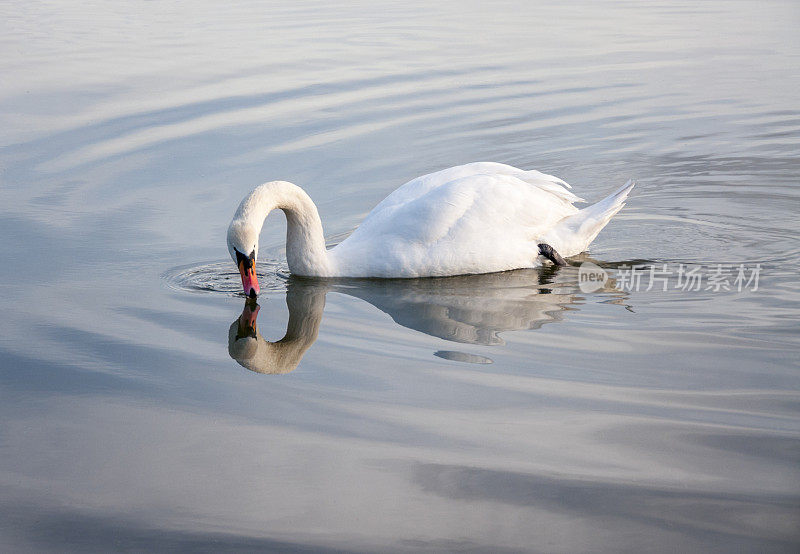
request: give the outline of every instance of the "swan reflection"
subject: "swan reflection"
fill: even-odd
[[[262,337],[257,326],[258,303],[248,298],[240,316],[231,324],[229,332],[229,353],[239,364],[253,371],[272,374],[290,372],[296,368],[305,352],[317,338],[325,304],[325,295],[330,291],[352,296],[368,302],[387,314],[399,325],[452,342],[482,345],[496,345],[505,344],[500,334],[506,331],[537,329],[545,324],[563,320],[567,313],[578,308],[582,296],[577,283],[577,268],[547,267],[490,274],[422,279],[345,279],[327,280],[290,278],[286,293],[289,321],[285,336],[277,342],[269,342]],[[445,359],[478,363],[491,363],[490,358],[441,349],[436,355]],[[612,279],[600,293],[615,292]]]

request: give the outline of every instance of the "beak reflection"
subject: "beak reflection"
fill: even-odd
[[[249,298],[245,301],[245,305],[242,313],[238,319],[238,323],[236,336],[236,340],[248,337],[253,338],[257,338],[258,334],[257,323],[257,317],[260,307],[254,298]]]

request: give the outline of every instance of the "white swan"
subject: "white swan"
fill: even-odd
[[[322,226],[316,206],[302,189],[286,181],[273,181],[258,186],[242,200],[229,226],[227,240],[229,253],[241,272],[245,294],[255,296],[259,291],[255,270],[259,235],[266,216],[275,208],[284,210],[287,220],[287,260],[290,271],[299,276],[406,278],[486,273],[539,266],[543,255],[556,263],[564,263],[562,256],[572,256],[584,251],[615,213],[621,209],[633,185],[631,181],[597,204],[579,210],[572,203],[584,201],[568,191],[569,185],[556,177],[536,171],[525,171],[501,163],[479,162],[450,168],[416,178],[397,189],[375,207],[358,228],[345,240],[330,250],[326,250]]]

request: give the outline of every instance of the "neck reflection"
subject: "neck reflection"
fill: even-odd
[[[230,356],[245,368],[255,372],[267,374],[279,374],[288,373],[296,369],[306,351],[317,339],[325,303],[326,286],[290,283],[286,296],[286,301],[289,312],[289,319],[286,332],[283,338],[275,342],[266,341],[258,330],[257,317],[260,307],[254,299],[246,300],[242,313],[231,325],[229,329],[228,351]]]

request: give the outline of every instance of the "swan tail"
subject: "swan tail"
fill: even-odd
[[[635,184],[631,179],[627,183],[602,200],[581,210],[577,213],[562,220],[543,237],[543,241],[554,246],[563,256],[572,256],[584,251],[617,212],[625,205],[625,201]]]

